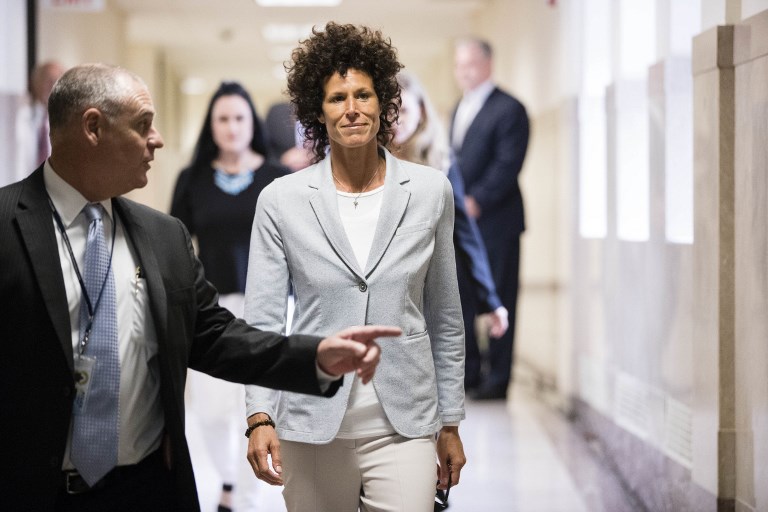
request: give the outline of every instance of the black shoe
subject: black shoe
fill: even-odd
[[[507,387],[495,386],[483,386],[469,394],[470,398],[477,400],[506,400],[507,396]]]

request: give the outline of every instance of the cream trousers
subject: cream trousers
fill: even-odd
[[[411,439],[395,434],[359,439],[336,439],[329,444],[319,445],[281,440],[281,450],[285,488],[283,494],[288,512],[356,512],[358,508],[362,512],[429,512],[433,510],[437,477],[436,446],[434,436]]]

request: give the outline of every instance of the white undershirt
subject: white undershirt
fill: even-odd
[[[452,147],[457,148],[461,147],[467,131],[470,126],[486,101],[495,88],[494,84],[489,80],[479,85],[474,89],[465,93],[462,98],[457,108],[454,120],[451,141]]]
[[[118,465],[136,464],[160,446],[164,424],[159,394],[160,380],[157,354],[158,346],[154,324],[148,310],[146,279],[137,279],[137,260],[127,240],[122,222],[118,220],[112,262],[116,290],[120,370]],[[66,230],[78,266],[82,274],[88,223],[81,211],[88,201],[77,191],[56,174],[46,160],[44,171],[45,186]],[[82,291],[68,249],[52,215],[67,298],[73,350],[77,355],[79,342],[80,306]],[[111,246],[114,217],[111,200],[101,202],[107,213],[103,221],[107,246]],[[70,469],[74,467],[70,460],[71,430],[70,426],[62,469]]]
[[[364,271],[372,244],[382,204],[384,185],[373,190],[360,194],[337,191],[337,199],[339,212],[343,226],[360,268]],[[385,414],[372,383],[363,385],[355,374],[352,385],[345,414],[336,437],[343,439],[351,439],[382,435],[395,432]]]

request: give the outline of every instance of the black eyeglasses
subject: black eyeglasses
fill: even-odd
[[[449,470],[448,484],[446,490],[437,489],[435,498],[434,511],[437,512],[445,510],[449,507],[448,499],[452,482],[451,479],[451,474]],[[437,483],[439,485],[439,479]]]

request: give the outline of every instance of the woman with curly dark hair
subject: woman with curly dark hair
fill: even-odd
[[[251,386],[246,389],[249,446],[248,457],[258,478],[274,485],[285,485],[283,493],[289,512],[313,510],[341,512],[384,510],[432,511],[437,463],[438,488],[456,485],[466,460],[457,427],[464,416],[464,337],[452,238],[454,211],[452,190],[446,176],[438,170],[396,159],[388,150],[400,102],[397,74],[402,67],[391,42],[378,31],[365,27],[330,23],[299,44],[288,67],[288,90],[297,116],[315,153],[314,165],[275,181],[263,190],[258,202],[252,231],[246,294],[245,320],[261,328],[286,329],[288,291],[293,290],[295,305],[291,320],[293,330],[320,333],[361,322],[400,325],[402,336],[381,340],[381,361],[371,383],[351,373],[335,397],[327,400]]]

